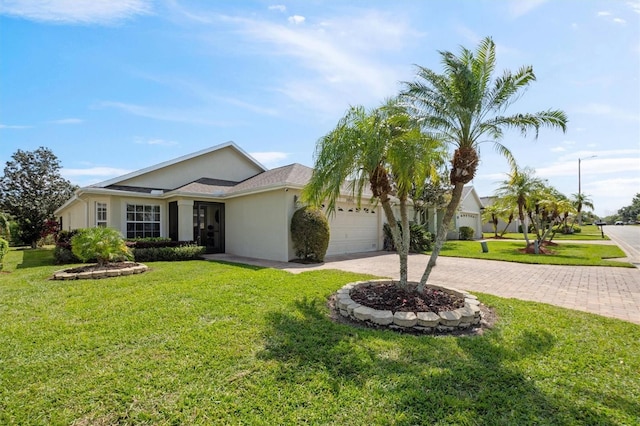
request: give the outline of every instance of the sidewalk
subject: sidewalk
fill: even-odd
[[[471,292],[484,292],[502,297],[541,302],[563,307],[620,319],[640,324],[640,269],[634,268],[563,266],[547,265],[531,265],[506,262],[446,257],[440,256],[428,282],[453,287]],[[275,268],[298,274],[310,270],[335,269],[398,279],[399,263],[396,253],[376,252],[356,255],[332,256],[326,258],[323,264],[306,265],[246,258],[225,254],[206,255],[206,259],[219,260]],[[420,279],[428,260],[428,256],[415,254],[409,256],[409,279],[416,282]]]

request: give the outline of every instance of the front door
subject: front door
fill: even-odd
[[[194,227],[194,240],[197,244],[205,247],[207,253],[220,253],[224,252],[224,203],[195,202],[193,211],[194,219],[193,223]]]

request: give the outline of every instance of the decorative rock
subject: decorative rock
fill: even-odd
[[[465,305],[465,307],[455,310],[461,314],[461,318],[460,322],[463,323],[471,323],[475,317],[475,312],[471,309],[469,305]]]
[[[67,273],[63,271],[62,272],[58,272],[54,274],[54,279],[61,280],[73,280],[77,279],[77,274]]]
[[[80,272],[82,273],[78,273],[77,276],[78,279],[91,279],[93,273],[91,272]]]
[[[462,316],[457,310],[455,311],[442,311],[438,313],[441,319],[441,324],[445,326],[455,327],[459,324]]]
[[[394,323],[394,314],[389,310],[382,311],[380,310],[375,310],[371,315],[371,322],[381,325],[388,325]]]
[[[413,312],[396,312],[393,316],[393,320],[394,324],[404,327],[412,327],[418,324],[418,320],[416,314]]]
[[[92,278],[96,279],[97,278],[102,278],[107,276],[106,270],[100,270],[98,271],[93,271],[92,274]]]
[[[429,288],[445,292],[453,296],[464,299],[464,307],[451,311],[442,311],[437,313],[429,312],[398,312],[394,314],[390,311],[378,310],[361,305],[351,299],[351,292],[355,287],[367,286],[365,287],[394,282],[387,279],[348,283],[336,292],[335,301],[336,310],[343,316],[366,322],[366,321],[395,330],[405,330],[409,329],[424,333],[437,331],[442,332],[451,332],[457,329],[463,329],[481,324],[481,318],[480,303],[476,296],[456,289],[433,285],[428,285]]]
[[[440,322],[440,316],[433,312],[417,312],[417,322],[418,326],[427,327],[436,327]]]
[[[361,304],[352,301],[352,303],[347,306],[347,311],[351,317],[352,316],[354,315],[354,310],[362,305],[359,305]]]
[[[371,315],[377,310],[367,307],[363,306],[359,306],[353,310],[353,315],[358,319],[364,321],[368,321],[371,319]]]
[[[107,270],[107,277],[116,277],[121,275],[121,270],[117,270],[117,269],[115,270]]]
[[[465,296],[465,304],[474,305],[478,305],[481,303],[476,299],[466,298]]]

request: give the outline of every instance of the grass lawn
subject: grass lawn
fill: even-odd
[[[562,234],[558,233],[554,236],[553,241],[564,240],[611,240],[606,234],[606,227],[605,230],[605,235],[602,239],[602,233],[597,225],[584,225],[581,229],[581,233],[567,234]],[[503,238],[509,239],[524,240],[524,237],[522,233],[505,233]],[[493,232],[485,233],[482,234],[484,238],[489,239],[495,237]],[[532,238],[531,233],[528,238]]]
[[[443,337],[403,335],[336,324],[327,319],[326,297],[346,283],[365,276],[335,271],[316,271],[295,275],[283,271],[203,261],[150,263],[151,270],[145,274],[92,281],[52,281],[48,279],[58,267],[51,265],[51,251],[11,251],[0,281],[0,424],[159,424],[338,424],[342,425],[481,424],[637,424],[640,417],[640,325],[536,303],[478,295],[483,302],[495,308],[500,318],[494,329],[476,337]]]
[[[487,240],[488,253],[483,253],[479,241],[446,241],[439,255],[444,256],[483,259],[535,264],[566,265],[634,267],[633,265],[627,262],[608,260],[627,256],[620,248],[614,245],[604,245],[580,243],[573,244],[569,241],[558,242],[557,246],[548,247],[554,254],[539,255],[522,253],[517,250],[525,247],[524,241],[495,241]]]

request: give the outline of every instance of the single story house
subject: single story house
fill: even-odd
[[[232,141],[216,146],[99,183],[78,189],[72,198],[55,211],[62,230],[102,226],[118,229],[127,238],[166,237],[179,241],[194,241],[213,253],[227,253],[242,256],[287,262],[296,257],[290,234],[290,221],[299,204],[301,191],[312,175],[312,169],[299,163],[268,170]],[[383,249],[383,210],[364,199],[359,207],[350,194],[346,191],[337,203],[335,213],[328,216],[331,234],[327,255],[375,251]],[[459,225],[466,224],[465,217],[457,217]],[[460,214],[468,214],[464,201]],[[474,229],[481,229],[474,221]]]
[[[483,230],[481,214],[484,207],[478,195],[473,186],[464,186],[461,200],[456,213],[453,218],[446,236],[447,240],[455,240],[459,239],[459,231],[460,227],[466,226],[474,229],[474,239],[481,239]],[[445,209],[439,209],[427,207],[423,211],[419,218],[420,223],[425,224],[430,233],[435,234],[440,227],[445,213]]]
[[[180,241],[193,241],[206,247],[208,252],[224,252],[242,256],[281,261],[287,261],[295,257],[289,229],[292,215],[299,206],[301,191],[312,175],[312,169],[298,163],[269,170],[231,141],[109,180],[78,189],[72,198],[54,212],[62,229],[67,230],[98,226],[108,226],[119,230],[127,238],[152,237],[166,237]],[[352,198],[346,195],[338,201],[335,214],[329,217],[331,234],[327,255],[381,250],[383,242],[382,223],[383,211],[374,206],[364,204],[358,207]]]

